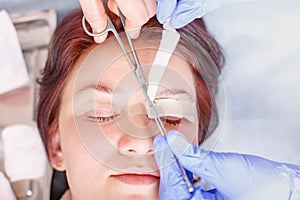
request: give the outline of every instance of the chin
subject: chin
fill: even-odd
[[[131,195],[119,197],[114,199],[123,200],[129,200],[127,199],[134,200],[158,200],[158,196],[157,195],[155,196],[151,195],[139,194],[131,194]]]
[[[114,193],[114,197],[110,198],[111,199],[126,200],[130,199],[131,200],[158,200],[158,190],[151,187],[133,186],[129,187],[128,186],[126,190],[122,189]]]

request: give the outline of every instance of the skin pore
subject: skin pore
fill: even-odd
[[[52,164],[57,170],[66,171],[72,199],[158,199],[159,173],[153,155],[153,139],[158,133],[155,123],[147,117],[145,106],[145,97],[126,59],[122,54],[118,44],[113,38],[109,38],[103,44],[93,47],[80,57],[66,81],[62,94],[58,120],[58,129],[50,141],[50,159]],[[193,106],[197,100],[193,75],[187,62],[175,53],[171,58],[166,71],[162,79],[155,100],[172,100],[180,102],[190,102]],[[165,126],[168,131],[174,129],[181,131],[194,145],[198,143],[198,120],[196,116],[194,122],[165,114]],[[148,45],[143,39],[137,39],[134,43],[146,79],[155,55],[159,40]],[[196,105],[194,111],[197,115]]]

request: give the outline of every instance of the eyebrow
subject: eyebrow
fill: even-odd
[[[184,90],[180,89],[166,89],[168,88],[164,89],[161,91],[157,92],[158,99],[162,99],[166,98],[164,96],[168,97],[170,96],[179,95],[183,95],[187,96],[191,99],[193,99],[191,94]]]
[[[102,84],[97,84],[99,85],[88,85],[82,88],[75,93],[79,93],[87,90],[96,90],[100,92],[111,94],[113,94],[113,90],[107,86],[106,86]],[[119,92],[119,89],[116,89],[115,92]]]

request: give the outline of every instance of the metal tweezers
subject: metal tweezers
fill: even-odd
[[[99,33],[94,34],[89,31],[86,26],[86,20],[84,16],[83,15],[82,21],[82,25],[84,30],[87,35],[94,37],[102,36],[110,31],[113,33],[119,44],[122,50],[138,81],[140,86],[142,87],[143,92],[148,104],[150,111],[153,114],[155,122],[157,125],[160,132],[163,136],[166,136],[167,134],[164,124],[157,112],[154,106],[154,102],[150,100],[150,99],[147,92],[148,88],[147,83],[145,80],[139,61],[133,44],[131,39],[129,35],[125,32],[125,35],[131,50],[133,57],[134,60],[132,60],[127,51],[124,44],[119,35],[114,25],[109,17],[108,16],[108,21],[106,29]],[[174,155],[174,156],[181,171],[183,177],[186,183],[189,192],[193,192],[195,190],[194,189],[183,167],[178,158]],[[119,9],[119,16],[121,20],[123,27],[125,27],[125,18]]]

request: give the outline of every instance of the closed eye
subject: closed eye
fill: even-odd
[[[119,113],[116,113],[111,110],[105,109],[95,109],[97,110],[92,110],[85,113],[84,116],[86,119],[92,122],[103,123],[111,121],[113,121],[115,117],[119,115]]]
[[[87,119],[94,122],[102,123],[107,122],[113,120],[115,116],[104,117],[94,116],[86,116]]]
[[[177,125],[181,123],[182,119],[183,118],[180,118],[172,116],[164,116],[166,117],[162,117],[163,121],[168,125],[176,126]]]

